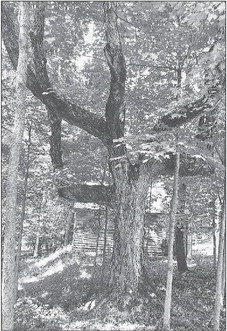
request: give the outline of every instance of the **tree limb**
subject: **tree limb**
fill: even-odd
[[[114,186],[96,185],[80,184],[72,185],[62,186],[58,188],[58,192],[59,196],[64,198],[70,200],[83,203],[95,203],[101,205],[106,205],[112,208],[112,202],[114,202],[115,196],[115,190]],[[214,171],[213,167],[209,166],[203,161],[197,159],[185,154],[181,154],[181,158],[179,174],[183,177],[198,176],[210,176]],[[152,176],[152,178],[156,180],[159,176],[171,176],[174,174],[175,160],[176,156],[169,152],[169,158],[165,158],[164,160],[150,160],[147,165],[150,169]]]
[[[200,176],[207,177],[214,173],[214,166],[202,159],[194,157],[189,154],[181,153],[180,158],[180,166],[179,175],[182,177],[187,177]],[[176,155],[171,152],[165,154],[165,157],[158,159],[153,159],[155,158],[150,159],[147,163],[147,167],[149,167],[151,175],[153,180],[155,180],[159,177],[164,176],[173,176],[176,162]]]
[[[113,199],[114,195],[114,190],[113,186],[96,185],[78,184],[76,185],[60,187],[58,190],[59,196],[64,198],[66,199],[73,200],[77,202],[86,203],[94,203],[104,205],[111,206],[111,200]]]
[[[50,109],[54,111],[59,117],[67,122],[84,130],[90,134],[99,138],[105,145],[109,137],[106,122],[103,118],[94,113],[82,108],[76,104],[59,95],[49,86],[47,73],[45,71],[45,59],[40,68],[40,60],[41,58],[40,49],[36,43],[33,30],[32,38],[33,48],[36,47],[36,61],[34,64],[36,68],[34,72],[31,66],[28,66],[27,85],[28,88],[33,94],[37,98]],[[9,3],[5,2],[2,5],[2,34],[5,46],[14,68],[17,69],[18,53],[18,36],[16,32],[15,24],[14,24]],[[39,80],[44,77],[46,82]]]
[[[193,102],[186,105],[178,112],[174,113],[170,113],[160,118],[157,124],[153,127],[152,131],[156,132],[167,131],[171,129],[172,128],[178,127],[192,120],[201,114],[202,114],[206,111],[211,110],[214,108],[213,102],[212,102],[214,98],[216,93],[212,93],[203,96],[199,99]]]

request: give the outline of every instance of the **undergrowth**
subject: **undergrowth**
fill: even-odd
[[[126,330],[161,330],[165,292],[167,268],[165,261],[148,261],[146,267],[146,275],[140,297],[135,305],[131,305],[128,309],[121,310],[109,301],[106,295],[106,287],[107,272],[103,276],[99,265],[94,273],[92,260],[76,257],[69,251],[63,251],[51,258],[34,261],[24,268],[21,276],[19,296],[16,306],[16,317],[15,330]],[[189,272],[181,274],[174,270],[172,305],[171,316],[171,326],[174,331],[190,330],[195,331],[206,331],[212,328],[212,320],[215,290],[215,273],[211,265],[210,259],[196,262]],[[225,330],[224,313],[221,315],[221,330]]]

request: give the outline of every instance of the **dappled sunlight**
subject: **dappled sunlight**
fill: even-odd
[[[87,273],[88,272],[84,269],[81,269],[83,270],[80,270],[80,274],[79,278],[86,279],[90,279],[91,278],[91,274]]]
[[[193,245],[193,253],[195,254],[197,253],[202,254],[208,256],[212,256],[213,254],[213,249],[212,244],[208,242],[206,242],[202,243]]]
[[[167,263],[168,263],[168,259],[166,259],[160,262]],[[173,264],[176,265],[177,263],[177,261],[175,260],[173,260]]]
[[[23,277],[20,281],[21,284],[26,283],[31,283],[38,282],[39,281],[39,277],[37,275],[36,277],[34,276],[31,277],[27,276],[25,277]]]
[[[26,276],[20,279],[20,288],[18,289],[23,289],[22,284],[31,283],[37,282],[48,276],[52,275],[56,273],[62,272],[66,265],[65,266],[61,260],[60,259],[57,263],[51,266],[43,273],[42,274],[42,269],[40,269],[40,273],[38,275],[34,276]],[[37,272],[38,274],[38,271]]]
[[[147,331],[151,331],[156,330],[156,326],[146,326],[143,324],[133,324],[128,322],[116,324],[117,323],[105,323],[105,324],[97,322],[96,320],[89,320],[87,321],[78,321],[73,323],[69,325],[69,330],[80,330],[101,331],[103,330],[108,331],[112,330],[117,331],[121,330],[122,331],[134,331],[134,330],[138,331],[142,330]]]
[[[41,295],[42,298],[46,298],[44,297],[48,296],[49,293],[46,291]]]
[[[18,291],[22,290],[23,288],[21,284],[20,283],[19,281],[18,284]]]
[[[45,278],[44,277],[52,275],[56,273],[62,272],[65,267],[65,265],[61,262],[63,261],[57,261],[59,262],[49,268],[46,272],[41,275],[41,278]]]
[[[35,266],[39,267],[44,266],[49,262],[54,260],[58,258],[61,255],[65,253],[71,252],[72,251],[72,247],[73,246],[69,245],[63,248],[58,250],[46,257],[41,259],[35,263]]]

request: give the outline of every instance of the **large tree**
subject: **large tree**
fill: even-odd
[[[145,203],[148,189],[152,180],[156,179],[162,175],[172,175],[174,170],[175,156],[169,151],[156,155],[144,157],[144,153],[138,154],[136,159],[132,162],[128,156],[127,144],[124,139],[126,123],[125,88],[127,68],[120,34],[117,3],[111,2],[103,2],[105,39],[106,45],[104,49],[105,57],[109,70],[110,78],[109,93],[105,108],[105,113],[101,115],[81,107],[77,103],[57,93],[53,87],[49,77],[43,44],[44,40],[45,3],[34,3],[34,15],[33,24],[30,35],[33,58],[32,64],[28,68],[27,86],[33,94],[37,98],[47,107],[52,134],[50,142],[50,151],[53,167],[57,175],[61,173],[61,168],[63,167],[61,141],[61,124],[62,120],[85,131],[100,140],[107,149],[110,170],[113,183],[111,187],[100,185],[96,186],[80,185],[63,186],[59,184],[58,190],[60,195],[68,199],[83,202],[91,201],[111,205],[114,211],[115,219],[114,244],[109,284],[109,289],[112,297],[121,301],[124,296],[134,297],[138,295],[142,272],[142,245],[144,221]],[[215,97],[219,90],[219,82],[208,86],[208,90],[195,100],[188,103],[162,116],[159,120],[150,130],[150,136],[142,140],[151,148],[155,142],[155,135],[170,131],[183,125],[208,110],[214,108]],[[2,9],[2,28],[4,43],[12,64],[16,69],[18,58],[18,39],[12,13],[9,4],[3,2]],[[209,173],[212,167],[201,168],[205,163],[196,161],[185,156],[181,156],[180,175],[195,175],[202,172]],[[61,183],[61,180],[56,180],[56,183]]]

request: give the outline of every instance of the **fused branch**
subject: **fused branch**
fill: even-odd
[[[41,52],[40,43],[42,37],[39,35],[44,32],[41,30],[37,31],[35,30],[30,34],[33,45],[33,51],[35,50],[36,59],[34,64],[36,68],[34,72],[31,66],[28,66],[27,81],[27,87],[41,102],[58,115],[58,117],[64,120],[70,124],[78,127],[84,130],[90,134],[98,138],[106,145],[109,138],[108,132],[105,119],[92,112],[82,108],[76,104],[57,94],[52,88],[49,83],[47,73],[45,68],[46,64],[46,60]],[[17,68],[18,56],[18,35],[13,20],[9,3],[5,2],[2,5],[2,34],[5,47],[15,70]],[[41,9],[37,18],[42,23],[43,13]],[[45,80],[40,81],[42,77]],[[38,37],[39,47],[37,42]]]
[[[96,185],[78,184],[77,185],[60,187],[58,190],[59,196],[69,200],[72,200],[77,202],[86,203],[95,203],[97,204],[111,206],[111,200],[113,199],[114,195],[114,190],[113,186]]]

